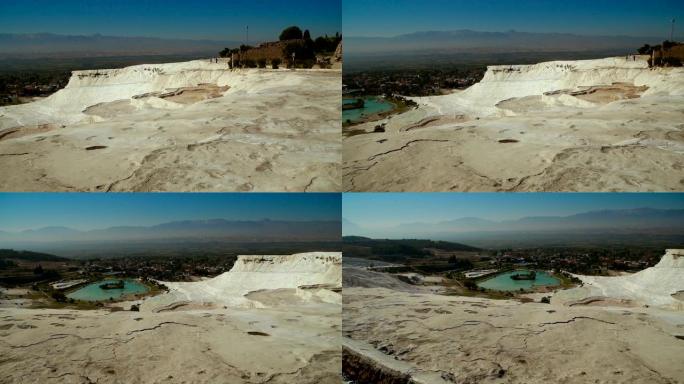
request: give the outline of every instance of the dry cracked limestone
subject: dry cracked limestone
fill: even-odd
[[[228,70],[224,63],[193,62],[135,66],[115,70],[75,71],[66,88],[45,99],[28,104],[0,108],[0,190],[51,191],[336,191],[342,186],[339,166],[341,160],[340,123],[340,70]]]
[[[19,308],[12,305],[0,305],[0,383],[7,383],[246,383],[339,383],[341,368],[340,332],[341,328],[340,268],[341,254],[320,252],[285,256],[242,256],[231,271],[205,281],[194,283],[168,283],[169,292],[143,300],[139,312],[129,311],[48,309]],[[131,303],[114,304],[127,308]],[[262,265],[256,265],[258,260],[266,260]]]
[[[684,70],[677,68],[649,69],[644,59],[627,62],[623,57],[597,60],[541,63],[527,66],[494,66],[489,68],[483,80],[469,89],[444,96],[413,98],[419,105],[416,109],[375,122],[352,126],[356,134],[343,138],[343,183],[345,191],[676,191],[683,189],[684,149]],[[373,126],[385,123],[385,132],[373,132]]]
[[[412,377],[437,373],[438,379],[415,382],[478,383],[536,383],[557,382],[574,383],[597,382],[674,383],[684,381],[684,343],[673,335],[682,325],[674,326],[644,311],[624,310],[605,310],[593,307],[565,307],[545,304],[452,297],[429,294],[406,294],[382,288],[344,288],[343,332],[345,349],[368,357],[369,361],[385,366],[396,360],[402,362]],[[363,353],[363,349],[380,352],[380,359]]]
[[[1,323],[15,326],[3,332],[0,339],[2,383],[44,382],[59,383],[115,383],[124,381],[131,383],[200,383],[233,382],[238,383],[339,382],[340,356],[338,349],[330,339],[335,339],[339,326],[339,310],[295,310],[284,308],[267,310],[225,310],[209,308],[205,310],[162,312],[164,313],[12,309],[0,309]]]
[[[677,292],[681,293],[684,267],[674,256],[681,254],[681,250],[669,250],[658,266],[630,277],[604,278],[594,283],[589,277],[584,287],[558,291],[551,297],[551,304],[441,295],[416,287],[406,289],[397,283],[389,284],[384,279],[374,288],[371,280],[359,280],[367,273],[357,267],[344,267],[345,285],[343,292],[343,371],[349,379],[372,383],[598,383],[684,383],[684,318]],[[611,295],[619,291],[620,297],[602,297],[600,301],[576,299],[598,294]],[[630,286],[632,290],[609,290],[608,287]],[[623,305],[619,300],[629,300],[630,305]],[[673,300],[664,299],[672,293]]]

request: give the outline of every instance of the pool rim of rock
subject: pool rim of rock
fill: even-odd
[[[556,287],[560,287],[562,284],[562,280],[547,271],[533,268],[532,269],[520,268],[515,268],[510,270],[502,271],[486,277],[476,283],[477,287],[492,291],[507,292],[519,292],[521,288],[525,291],[533,291],[541,288]],[[535,284],[534,280],[529,287],[517,287],[510,289],[501,289],[484,287],[479,285],[488,281],[496,279],[503,276],[518,272],[529,272],[534,271],[537,275],[542,274],[546,275],[549,278],[555,280],[555,283],[551,284]],[[530,280],[515,280],[518,281],[525,281],[530,282]]]
[[[87,282],[70,289],[63,291],[68,299],[72,299],[77,301],[81,301],[94,303],[99,302],[107,302],[114,301],[112,302],[127,301],[131,296],[140,295],[147,295],[154,290],[149,284],[143,282],[136,278],[127,277],[121,278],[115,278],[106,277],[96,280]],[[106,282],[115,282],[122,279],[125,282],[132,282],[140,286],[144,287],[145,290],[141,292],[127,292],[129,293],[122,292],[127,288],[111,290],[119,293],[116,297],[112,296],[105,298],[97,299],[72,297],[73,294],[86,288],[95,285],[100,285]]]

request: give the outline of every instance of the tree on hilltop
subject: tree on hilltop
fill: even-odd
[[[311,36],[309,31],[308,29],[304,31],[303,35],[303,39],[306,40],[311,40]]]
[[[638,49],[638,53],[643,55],[645,54],[649,54],[651,53],[653,49],[649,44],[645,44],[645,45]]]
[[[326,35],[317,37],[314,42],[314,46],[317,53],[330,53],[334,52],[338,45],[341,40],[341,37],[338,32],[334,37]]]
[[[672,41],[666,40],[662,43],[663,49],[667,49],[666,50],[678,45],[680,45],[677,43]]]
[[[296,26],[292,26],[285,28],[281,33],[279,37],[279,41],[297,39],[301,39],[303,38],[303,34],[300,28]]]
[[[288,69],[294,64],[291,60],[294,53],[295,60],[298,67],[311,68],[315,61],[315,53],[313,41],[294,41],[286,44],[283,50],[283,54],[288,61]]]

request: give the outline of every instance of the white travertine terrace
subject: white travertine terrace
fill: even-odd
[[[412,98],[419,106],[401,114],[351,127],[355,133],[343,139],[344,189],[349,191],[681,191],[684,148],[684,68],[649,68],[644,56],[573,61],[555,61],[529,65],[489,66],[482,81],[465,90],[442,96]],[[385,123],[385,132],[373,133],[374,126]]]
[[[684,96],[684,68],[649,68],[643,55],[636,60],[619,57],[592,60],[544,62],[532,65],[507,65],[489,66],[484,77],[480,82],[461,92],[444,96],[413,98],[417,102],[436,109],[441,114],[471,112],[480,117],[491,115],[516,115],[509,111],[495,107],[497,103],[509,99],[537,95],[541,95],[542,104],[550,106],[595,107],[596,103],[584,102],[576,97],[560,94],[565,97],[543,94],[561,90],[578,90],[584,87],[629,83],[635,86],[648,86],[642,96]]]
[[[49,97],[26,104],[0,107],[0,190],[84,191],[337,191],[340,185],[340,94],[341,74],[340,70],[229,69],[226,63],[211,63],[208,59],[189,62],[139,65],[118,69],[74,71],[67,86]]]
[[[340,338],[341,320],[341,253],[312,252],[303,254],[274,256],[240,256],[232,270],[209,280],[187,283],[166,283],[171,291],[143,300],[138,311],[129,311],[132,302],[110,304],[120,310],[32,309],[29,303],[18,306],[0,299],[0,375],[2,383],[122,383],[229,383],[262,384],[313,383],[336,384],[340,382],[341,360]]]
[[[322,301],[330,301],[341,304],[339,294],[331,294],[328,290],[342,288],[341,254],[332,252],[312,252],[292,255],[259,255],[239,256],[231,270],[213,278],[199,282],[163,282],[171,292],[146,301],[144,305],[148,307],[167,306],[177,302],[217,303],[233,307],[263,307],[262,303],[245,298],[248,293],[266,290],[311,288]],[[298,291],[298,295],[305,295],[304,292]]]
[[[679,310],[684,310],[684,300],[675,298],[673,295],[684,294],[684,249],[669,249],[657,265],[629,275],[611,277],[575,275],[585,284],[581,289],[587,297],[602,297],[628,300],[647,305]]]
[[[343,363],[352,373],[376,377],[381,374],[416,383],[511,383],[539,384],[557,382],[577,384],[590,382],[613,383],[680,383],[684,377],[684,298],[681,294],[684,281],[684,251],[670,249],[656,266],[628,276],[612,277],[578,276],[585,282],[584,287],[542,293],[538,296],[551,296],[550,302],[507,300],[430,293],[425,290],[407,290],[380,280],[375,286],[370,279],[359,279],[360,273],[348,279],[345,272],[361,268],[345,268],[343,323]],[[564,293],[571,293],[572,300],[563,300]]]

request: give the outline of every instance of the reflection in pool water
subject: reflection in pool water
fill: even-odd
[[[350,120],[352,123],[357,122],[370,115],[378,113],[390,111],[395,108],[393,104],[379,97],[363,97],[364,103],[364,108],[343,110],[343,122]],[[355,102],[358,98],[343,98],[343,104],[349,104]]]
[[[517,280],[511,279],[511,275],[530,272],[526,270],[516,270],[500,274],[492,278],[483,281],[477,284],[480,287],[488,289],[504,291],[514,291],[522,289],[528,290],[538,286],[555,286],[560,284],[560,281],[556,278],[543,271],[536,271],[536,276],[534,280]]]
[[[149,288],[145,285],[134,279],[124,279],[124,285],[123,289],[103,289],[99,286],[106,283],[115,283],[119,281],[119,279],[106,279],[89,284],[71,293],[67,294],[67,298],[72,298],[76,300],[93,301],[98,301],[109,300],[110,298],[117,299],[125,295],[134,294],[140,294],[148,292]]]

